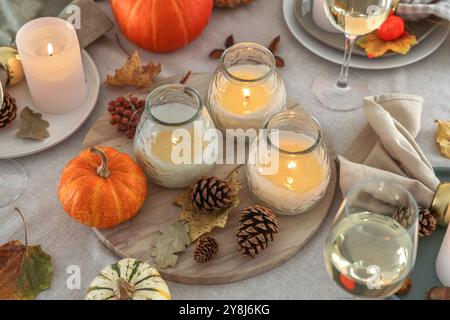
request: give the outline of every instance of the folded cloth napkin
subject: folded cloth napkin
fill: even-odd
[[[450,0],[402,0],[399,4],[396,13],[401,16],[406,20],[410,21],[414,21],[421,20],[430,16],[433,15],[448,21],[450,21]]]
[[[77,30],[79,41],[82,48],[86,47],[114,26],[110,18],[91,0],[0,0],[0,46],[9,46],[14,44],[16,33],[21,26],[27,22],[38,17],[55,16],[66,19],[73,14],[72,5],[80,7],[80,29]]]
[[[367,179],[381,180],[401,185],[410,192],[421,206],[429,207],[432,202],[436,190],[440,182],[436,176],[431,165],[428,161],[415,140],[420,128],[423,99],[418,96],[399,94],[391,94],[365,98],[363,109],[370,126],[377,139],[375,145],[366,158],[359,163],[352,162],[342,156],[339,157],[340,167],[340,186],[344,196],[357,184]]]

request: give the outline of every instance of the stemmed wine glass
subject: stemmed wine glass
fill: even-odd
[[[21,164],[14,160],[10,159],[0,159],[0,208],[4,207],[10,204],[19,198],[22,194],[25,188],[27,180],[26,172],[24,168]],[[1,83],[0,84],[0,111],[3,107],[3,96],[4,98],[3,89]]]
[[[356,109],[362,106],[362,102],[364,97],[369,95],[369,87],[367,81],[361,76],[357,74],[353,74],[349,82],[349,68],[352,51],[356,38],[361,35],[367,34],[379,28],[389,15],[391,11],[398,1],[394,0],[324,0],[325,11],[328,18],[334,26],[345,34],[345,49],[344,60],[338,80],[329,72],[325,72],[319,75],[313,82],[313,93],[323,106],[336,111],[348,111]]]
[[[383,298],[394,294],[401,286],[414,267],[418,240],[418,207],[412,195],[401,186],[381,181],[366,181],[354,188],[345,199],[333,223],[331,230],[324,247],[324,258],[329,275],[341,288],[353,295],[365,298]]]

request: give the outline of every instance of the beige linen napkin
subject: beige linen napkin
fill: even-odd
[[[428,161],[415,140],[420,128],[423,99],[419,96],[400,94],[391,94],[364,98],[363,110],[370,126],[377,137],[377,142],[367,157],[360,163],[351,162],[343,156],[339,156],[340,168],[340,187],[345,196],[353,186],[365,180],[372,179],[381,180],[402,185],[406,189],[414,196],[419,205],[427,207],[431,204],[435,192],[440,182],[436,176],[431,165]]]

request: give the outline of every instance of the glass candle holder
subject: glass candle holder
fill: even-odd
[[[213,133],[216,133],[214,124],[198,92],[190,88],[176,84],[162,86],[154,90],[147,98],[145,110],[138,125],[134,143],[134,149],[138,162],[156,184],[169,188],[183,188],[188,186],[196,179],[209,173],[216,162],[218,150],[218,141]]]
[[[308,210],[318,203],[324,196],[330,181],[331,172],[327,148],[324,142],[320,125],[314,118],[303,112],[286,111],[274,115],[251,145],[248,162],[246,169],[246,174],[250,190],[257,199],[265,205],[273,209],[277,214],[292,215],[299,214]]]
[[[248,128],[260,129],[269,117],[285,109],[286,101],[286,92],[284,84],[276,69],[274,56],[266,47],[253,43],[239,43],[226,50],[222,56],[219,67],[216,71],[209,89],[208,100],[208,107],[217,127],[222,130],[229,129]]]

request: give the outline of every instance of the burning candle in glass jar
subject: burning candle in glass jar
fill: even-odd
[[[69,112],[81,106],[87,95],[87,89],[81,56],[81,52],[74,26],[62,19],[56,18],[39,18],[24,25],[17,33],[16,40],[19,53],[23,66],[29,90],[35,107],[45,112],[52,113],[64,113]]]
[[[252,43],[241,43],[230,48],[224,53],[219,67],[211,84],[208,97],[210,111],[217,125],[222,129],[254,128],[259,130],[270,116],[284,109],[286,101],[286,93],[283,81],[275,70],[274,58],[270,51],[259,45]]]
[[[320,128],[315,120],[304,113],[290,112],[283,112],[274,116],[269,122],[270,133],[266,137],[269,146],[267,150],[261,149],[261,135],[252,145],[250,153],[258,152],[260,156],[255,158],[256,162],[247,164],[246,172],[251,192],[262,202],[281,214],[296,214],[306,211],[318,202],[324,195],[330,180],[330,167],[326,147],[322,140]]]

